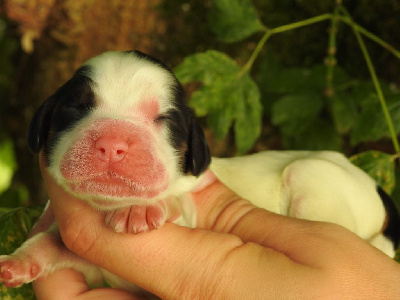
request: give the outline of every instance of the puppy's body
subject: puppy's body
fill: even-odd
[[[400,223],[398,215],[391,221],[392,226],[397,228],[392,235],[387,233],[393,229],[386,230],[387,237],[383,235],[386,213],[385,206],[381,199],[381,189],[377,187],[373,179],[360,169],[353,165],[340,153],[329,151],[267,151],[247,156],[224,159],[213,158],[210,169],[225,185],[242,197],[251,201],[254,205],[276,213],[302,219],[335,223],[341,225],[355,233],[381,250],[391,257],[395,255],[394,245],[392,239],[398,244]]]
[[[394,244],[399,238],[397,231],[390,231],[393,242],[382,234],[385,224],[400,223],[397,212],[392,213],[392,218],[385,223],[386,211],[375,183],[367,174],[355,167],[342,155],[332,152],[264,152],[250,156],[227,159],[214,158],[211,164],[209,150],[202,131],[196,122],[192,113],[184,103],[182,87],[169,70],[159,62],[139,52],[109,52],[88,61],[74,76],[43,104],[33,119],[28,136],[28,144],[33,152],[43,151],[50,175],[70,193],[89,203],[95,208],[105,212],[105,223],[116,232],[138,233],[160,227],[167,221],[190,227],[196,226],[196,210],[186,193],[204,186],[205,179],[203,173],[209,167],[213,174],[235,192],[258,206],[280,214],[312,220],[333,222],[344,226],[389,255],[394,257]],[[34,236],[11,255],[0,257],[0,278],[7,286],[17,286],[48,274],[59,268],[72,267],[82,272],[91,284],[100,284],[105,279],[114,286],[134,291],[134,286],[74,255],[63,245],[55,224],[49,231]]]

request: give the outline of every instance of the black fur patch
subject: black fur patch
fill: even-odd
[[[71,79],[62,86],[51,96],[45,101],[36,113],[31,122],[27,137],[28,145],[32,152],[37,153],[44,147],[44,151],[48,164],[50,164],[48,157],[52,147],[57,141],[61,133],[73,127],[77,122],[85,117],[94,106],[94,94],[92,88],[93,83],[90,77],[90,67],[86,66],[79,69]]]
[[[387,220],[387,225],[383,233],[384,235],[392,240],[396,248],[398,248],[400,241],[400,216],[396,206],[391,198],[382,188],[378,186],[377,191],[382,200],[386,210],[387,214],[388,222]]]
[[[184,89],[180,83],[169,68],[160,61],[139,51],[135,50],[126,53],[133,53],[141,59],[144,59],[170,72],[174,79],[174,85],[169,87],[174,96],[173,100],[175,109],[169,111],[155,121],[163,121],[169,129],[170,135],[170,140],[173,147],[179,151],[186,150],[182,157],[181,168],[184,173],[190,173],[196,176],[200,175],[209,166],[211,159],[210,151],[203,132],[197,123],[193,111],[186,105]]]

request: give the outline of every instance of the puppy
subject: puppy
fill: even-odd
[[[28,145],[34,153],[43,152],[49,174],[67,191],[105,213],[107,225],[116,232],[137,233],[155,229],[170,221],[183,226],[196,227],[196,207],[185,194],[203,188],[207,184],[206,173],[216,177],[235,192],[262,208],[281,214],[304,219],[337,223],[349,229],[393,258],[400,237],[399,232],[400,218],[391,200],[368,175],[353,165],[341,154],[333,152],[287,151],[280,152],[270,151],[247,156],[225,159],[213,158],[212,164],[209,150],[202,130],[198,125],[191,110],[185,105],[183,88],[170,71],[160,62],[138,51],[125,52],[108,52],[91,59],[80,68],[73,77],[44,102],[32,120],[28,134]],[[55,223],[49,230],[38,234],[28,240],[12,254],[0,256],[0,278],[7,287],[15,287],[49,274],[57,269],[71,267],[83,273],[88,283],[94,286],[102,284],[105,279],[113,286],[133,291],[138,289],[131,284],[96,266],[76,256],[63,245]]]

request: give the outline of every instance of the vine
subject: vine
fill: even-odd
[[[209,25],[222,43],[232,43],[242,41],[252,35],[262,33],[261,37],[245,63],[241,66],[225,53],[213,50],[188,56],[175,70],[177,77],[184,83],[195,81],[203,82],[201,87],[192,94],[190,104],[199,116],[206,116],[210,127],[218,138],[223,138],[233,126],[238,154],[244,153],[250,150],[260,135],[263,115],[267,114],[273,124],[279,128],[285,148],[304,148],[314,150],[327,149],[340,150],[343,135],[347,135],[353,147],[361,142],[377,140],[387,136],[391,139],[395,154],[376,155],[376,151],[357,154],[353,161],[367,161],[357,158],[364,156],[369,160],[382,160],[379,166],[386,166],[385,178],[387,185],[381,178],[377,178],[375,169],[369,172],[391,192],[394,186],[394,164],[400,153],[400,148],[397,135],[400,131],[400,122],[399,93],[393,92],[379,81],[364,39],[369,39],[400,59],[400,51],[387,42],[355,22],[340,0],[334,1],[333,11],[299,21],[271,28],[265,25],[260,19],[255,7],[250,0],[212,0]],[[323,65],[316,65],[310,69],[300,68],[285,69],[280,67],[273,69],[277,63],[263,51],[271,37],[281,33],[299,29],[330,20],[327,53]],[[337,37],[340,24],[344,24],[351,28],[357,41],[371,78],[372,84],[358,80],[351,80],[339,66],[336,59]],[[261,60],[261,67],[257,76],[258,83],[252,79],[254,63]],[[278,95],[278,99],[261,101],[262,94],[269,93]],[[324,110],[331,113],[330,122],[320,116]],[[270,112],[264,112],[266,103],[271,106]],[[375,95],[364,93],[371,88]],[[368,172],[368,166],[361,166]],[[355,95],[357,91],[364,96]]]
[[[395,154],[389,154],[375,150],[371,150],[359,153],[350,157],[351,161],[369,174],[389,194],[396,192],[395,202],[400,210],[400,188],[396,188],[396,161],[400,156],[400,148],[397,136],[400,131],[400,93],[389,88],[388,84],[379,81],[369,52],[364,42],[364,37],[380,46],[400,59],[400,51],[387,42],[355,22],[344,6],[341,0],[336,0],[332,13],[326,13],[299,21],[271,28],[262,23],[253,4],[248,0],[212,0],[213,7],[210,14],[210,28],[214,31],[221,42],[230,43],[241,41],[256,33],[263,33],[249,57],[242,67],[235,60],[224,53],[213,50],[188,56],[175,70],[177,76],[183,83],[198,81],[203,84],[193,93],[189,103],[195,110],[198,116],[206,116],[210,127],[218,138],[222,138],[233,128],[238,155],[251,150],[260,135],[263,117],[269,118],[270,122],[279,129],[284,146],[289,149],[332,150],[341,150],[342,143],[345,138],[354,146],[362,142],[376,141],[390,136]],[[307,68],[284,68],[266,51],[262,51],[270,39],[274,35],[316,24],[330,20],[327,52],[323,64]],[[373,83],[350,78],[337,63],[336,55],[338,31],[341,23],[350,27],[356,39]],[[257,60],[261,61],[256,76],[257,82],[250,76],[254,74],[253,66]],[[330,112],[330,120],[326,121],[326,112]],[[400,249],[396,259],[400,259]]]

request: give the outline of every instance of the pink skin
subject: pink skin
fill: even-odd
[[[31,261],[28,265],[24,262],[25,258],[24,256],[22,261],[17,259],[12,260],[8,259],[0,264],[1,267],[0,278],[5,286],[10,287],[17,287],[23,284],[27,280],[31,281],[37,278],[41,270],[39,264]]]
[[[49,231],[37,233],[34,237],[29,239],[11,255],[4,255],[0,256],[0,279],[6,287],[17,287],[47,275],[59,268],[64,268],[73,267],[78,269],[83,268],[89,269],[91,265],[71,252],[65,247],[57,230],[51,230]],[[47,228],[51,225],[48,222],[55,217],[49,207],[44,213],[34,230]]]
[[[68,150],[62,159],[60,169],[62,175],[67,181],[69,187],[76,195],[101,195],[113,198],[135,197],[142,199],[152,199],[167,188],[169,179],[163,163],[159,160],[155,149],[151,130],[145,126],[141,126],[125,121],[109,119],[103,119],[93,123]]]
[[[101,210],[107,210],[106,224],[117,232],[137,233],[160,227],[169,216],[165,204],[161,201],[150,206],[134,206],[124,207],[124,197],[135,197],[142,200],[151,199],[163,192],[168,185],[168,176],[163,164],[157,157],[151,131],[147,125],[138,125],[125,121],[109,119],[103,119],[96,122],[84,132],[80,138],[69,148],[61,162],[60,170],[72,192],[78,195],[89,195],[104,196],[116,199],[116,201],[97,198],[92,199],[91,203]],[[141,107],[146,122],[157,115],[157,109],[151,101],[147,106]]]
[[[138,233],[156,229],[163,225],[166,220],[167,211],[161,200],[157,205],[149,206],[133,206],[122,208],[108,212],[106,214],[105,222],[108,227],[119,233]]]

